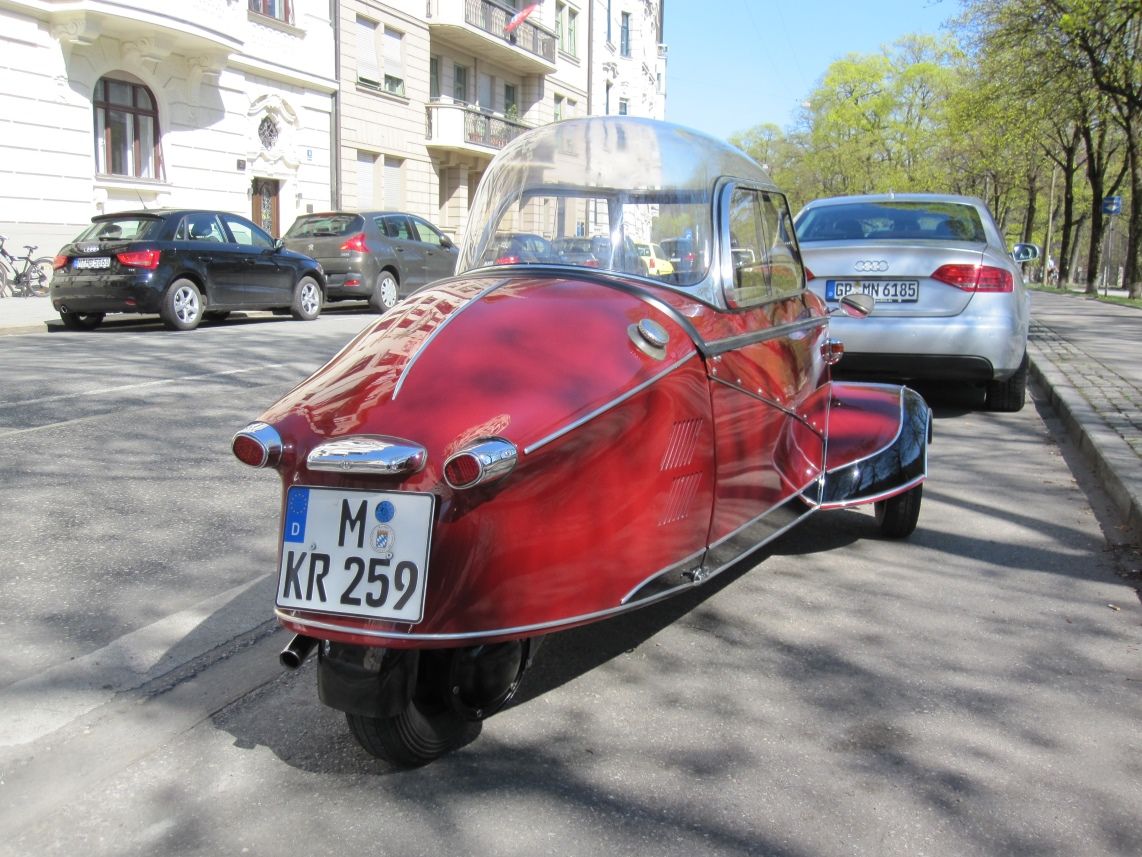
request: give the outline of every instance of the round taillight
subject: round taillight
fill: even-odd
[[[275,465],[280,458],[282,449],[282,441],[277,431],[269,425],[260,422],[251,424],[235,434],[232,440],[232,451],[239,460],[248,465],[257,468]]]

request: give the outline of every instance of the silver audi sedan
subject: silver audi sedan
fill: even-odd
[[[989,411],[1018,411],[1024,406],[1028,367],[1029,297],[1024,287],[1021,265],[1038,257],[1037,246],[1017,243],[1010,253],[986,205],[980,199],[952,195],[916,193],[834,197],[815,200],[804,207],[794,219],[810,289],[834,306],[843,295],[862,292],[876,299],[872,316],[858,321],[837,313],[830,327],[844,343],[845,357],[837,367],[844,375],[912,380],[952,380],[984,384]]]

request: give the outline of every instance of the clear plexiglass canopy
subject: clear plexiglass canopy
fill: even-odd
[[[715,193],[719,180],[728,178],[776,190],[761,167],[738,150],[723,142],[683,127],[648,119],[612,116],[568,120],[533,129],[506,146],[489,165],[476,194],[458,259],[457,273],[494,265],[549,265],[582,267],[643,277],[674,286],[694,286],[706,280],[715,255]]]

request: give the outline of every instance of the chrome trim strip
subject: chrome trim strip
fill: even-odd
[[[634,587],[620,600],[620,604],[628,604],[640,590],[666,575],[681,570],[684,574],[695,561],[706,553],[707,547],[703,547],[680,561],[672,564],[650,575]],[[693,586],[695,582],[691,581],[683,585],[686,587]],[[647,602],[640,600],[636,603],[642,604]],[[683,588],[682,585],[674,588]]]
[[[890,491],[880,492],[876,494],[843,501],[837,501],[818,504],[814,508],[821,511],[828,511],[879,502],[901,494],[926,481],[926,473]],[[812,503],[807,497],[805,502]]]
[[[423,446],[399,438],[379,436],[353,436],[341,438],[318,445],[309,454],[306,461],[307,468],[314,471],[345,473],[366,473],[388,475],[406,475],[415,473],[423,468],[427,460],[427,453]]]
[[[446,327],[463,311],[489,294],[507,283],[509,279],[501,279],[494,283],[471,298],[467,300],[445,318],[420,345],[414,353],[407,360],[399,378],[393,389],[392,400],[397,397],[409,372],[420,356],[441,331]]]
[[[560,428],[543,438],[524,448],[524,454],[530,454],[628,400],[693,359],[694,355],[688,354],[673,364],[628,391],[580,418]]]
[[[712,551],[727,541],[736,537],[745,530],[755,526],[771,515],[777,515],[789,505],[796,501],[802,501],[801,494],[820,478],[819,476],[808,481],[803,488],[797,490],[781,503],[768,509],[709,546]]]
[[[789,335],[800,330],[805,330],[825,325],[829,322],[827,316],[815,316],[810,318],[748,333],[704,343],[706,353],[713,356],[731,351],[746,346]]]
[[[753,391],[743,386],[716,376],[708,376],[711,381],[718,383],[774,408],[804,424],[808,425],[804,417],[788,407],[759,393]],[[812,429],[815,433],[820,434],[818,430]]]

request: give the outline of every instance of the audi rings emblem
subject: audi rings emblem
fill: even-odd
[[[882,272],[887,271],[889,266],[887,260],[859,260],[854,264],[854,269],[858,272]]]

